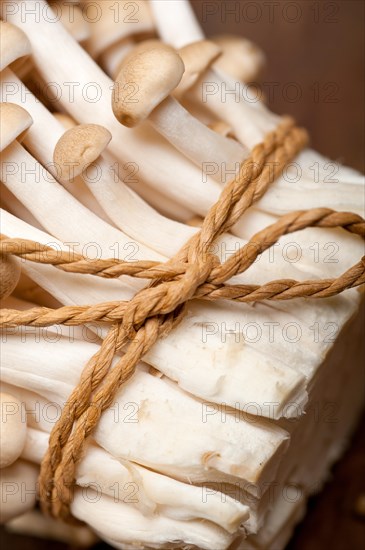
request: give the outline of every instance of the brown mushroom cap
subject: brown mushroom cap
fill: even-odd
[[[131,59],[137,54],[146,51],[150,50],[156,47],[163,47],[165,46],[161,40],[156,38],[149,38],[138,43],[134,45],[121,61],[119,65],[117,73],[116,71],[117,76],[122,69],[129,61]],[[167,49],[170,47],[166,45]]]
[[[211,41],[207,40],[203,40],[191,43],[178,50],[178,52],[184,63],[185,67],[185,72],[180,83],[174,92],[175,97],[180,98],[184,95],[186,91],[194,85],[197,80],[211,65],[221,54],[222,50],[218,45]]]
[[[57,167],[59,178],[63,181],[69,181],[80,174],[92,163],[100,156],[109,143],[112,137],[110,132],[102,126],[94,124],[82,124],[69,129],[63,135],[59,140],[55,148],[53,159]]]
[[[132,127],[137,125],[148,117],[151,112],[174,90],[181,80],[185,69],[183,61],[172,47],[161,44],[156,45],[149,49],[144,49],[130,56],[122,66],[115,82],[112,101],[113,112],[119,122],[128,127]]]
[[[9,296],[13,291],[17,285],[20,277],[21,270],[19,265],[11,256],[5,255],[0,255],[0,299],[3,299]]]
[[[3,102],[5,103],[0,103],[0,150],[1,152],[13,142],[17,139],[21,140],[28,129],[33,123],[33,120],[29,113],[23,108],[16,104]]]
[[[0,21],[0,33],[1,37],[0,42],[0,69],[1,71],[7,67],[16,60],[27,55],[30,55],[32,50],[30,42],[26,34],[18,27],[8,22]]]
[[[246,82],[254,81],[260,74],[265,64],[265,56],[259,47],[250,41],[241,37],[232,35],[220,35],[212,38],[217,45],[221,48],[222,54],[216,63],[216,67],[220,69],[236,79]]]

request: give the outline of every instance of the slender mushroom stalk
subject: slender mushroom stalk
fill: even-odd
[[[0,469],[5,468],[11,465],[20,457],[26,442],[27,430],[22,404],[15,396],[1,392],[0,397]]]
[[[170,95],[180,82],[184,73],[184,64],[179,55],[171,48],[162,44],[128,55],[116,79],[113,95],[113,111],[118,121],[128,127],[133,127],[148,119],[156,130],[202,169],[206,172],[206,166],[214,162],[220,168],[216,175],[218,180],[222,181],[222,169],[239,168],[240,163],[247,157],[247,153],[237,142],[227,139],[211,130],[188,112]]]
[[[182,225],[162,217],[145,203],[121,182],[110,176],[110,165],[101,155],[111,138],[111,134],[103,127],[91,124],[76,126],[68,130],[58,141],[54,151],[53,159],[55,164],[59,169],[61,181],[66,182],[82,174],[83,179],[86,184],[106,213],[113,221],[115,225],[140,242],[144,242],[148,246],[152,246],[157,251],[170,256],[174,254],[194,232]],[[168,245],[165,236],[165,231],[172,232],[180,231],[180,238]],[[95,171],[100,177],[95,178]],[[91,165],[92,170],[86,170]]]
[[[80,7],[75,3],[68,1],[65,2],[56,0],[51,0],[49,4],[61,22],[76,41],[82,44],[87,42],[90,38],[91,34],[91,25],[85,17]]]
[[[212,522],[232,533],[243,523],[247,521],[249,514],[248,507],[219,492],[213,494],[209,505],[203,502],[201,488],[157,473],[135,463],[116,458],[94,443],[90,441],[84,456],[77,469],[76,480],[77,485],[81,487],[93,487],[97,481],[99,490],[104,494],[122,502],[128,502],[147,516],[159,513],[171,518],[187,520],[204,519]],[[39,464],[47,448],[49,434],[36,428],[28,428],[28,437],[22,457],[27,460]],[[26,403],[30,410],[34,399],[31,393],[24,390],[18,390],[21,395],[26,396]],[[138,487],[138,498],[128,500],[131,486]],[[119,492],[114,492],[115,484],[118,484]]]
[[[258,419],[254,421],[226,410],[223,423],[220,414],[210,416],[206,422],[202,421],[202,403],[186,392],[182,392],[175,384],[147,373],[141,367],[125,387],[118,392],[112,406],[103,413],[93,436],[96,442],[114,457],[123,458],[183,481],[200,483],[218,479],[228,482],[233,479],[262,485],[273,478],[278,467],[277,459],[288,445],[288,432],[272,423]],[[29,333],[26,346],[18,346],[22,336],[10,334],[4,344],[4,358],[2,370],[2,382],[25,388],[61,405],[68,398],[79,379],[83,366],[98,348],[95,344],[77,341],[72,348],[66,338],[60,338],[53,343]],[[189,432],[188,440],[177,435]],[[56,420],[47,418],[42,422],[51,424]],[[128,409],[130,402],[136,405]],[[256,492],[253,486],[250,492]]]

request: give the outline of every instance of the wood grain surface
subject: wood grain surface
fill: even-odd
[[[313,147],[322,153],[364,172],[364,3],[360,0],[320,1],[300,0],[292,2],[281,0],[239,1],[216,1],[194,0],[194,7],[208,35],[227,33],[240,34],[256,42],[267,54],[267,66],[262,77],[263,89],[268,97],[270,106],[275,112],[291,114],[310,131]],[[365,518],[355,512],[357,498],[365,494],[365,418],[363,418],[350,446],[342,460],[334,467],[331,479],[322,493],[310,500],[306,518],[298,527],[287,550],[362,550],[365,546]],[[66,550],[66,545],[19,536],[11,536],[1,529],[1,548],[19,550]],[[106,550],[108,546],[101,544],[96,548]]]

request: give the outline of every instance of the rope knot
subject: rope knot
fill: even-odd
[[[218,257],[210,253],[205,254],[198,256],[194,262],[188,261],[184,264],[185,271],[168,281],[156,280],[148,287],[143,289],[137,293],[127,305],[123,317],[122,326],[129,339],[134,339],[139,330],[150,317],[167,315],[173,312],[180,306],[186,304],[195,294],[199,286],[205,283],[208,279],[213,270],[219,263]]]

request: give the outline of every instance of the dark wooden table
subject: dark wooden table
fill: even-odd
[[[333,159],[337,159],[364,172],[364,3],[360,0],[320,1],[310,0],[227,1],[194,0],[194,7],[208,34],[236,33],[253,40],[267,53],[268,65],[262,77],[263,89],[269,97],[269,105],[275,112],[291,114],[310,131],[313,147]],[[363,550],[365,546],[365,518],[357,516],[354,509],[357,498],[365,492],[365,421],[364,417],[344,458],[333,469],[332,479],[321,494],[310,500],[307,516],[297,529],[287,550]],[[1,529],[1,548],[12,548],[16,550],[67,550],[65,545],[18,536],[10,536]],[[105,545],[99,545],[100,550],[109,548]]]

